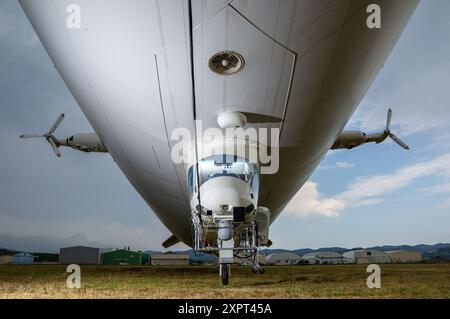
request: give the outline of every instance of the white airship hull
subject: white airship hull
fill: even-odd
[[[382,29],[369,29],[366,24],[368,14],[366,8],[373,1],[347,0],[337,1],[281,0],[192,1],[193,48],[196,106],[193,105],[190,68],[190,29],[188,0],[20,0],[21,5],[62,77],[102,142],[125,175],[169,230],[182,241],[191,246],[191,231],[189,197],[184,166],[171,161],[171,131],[179,126],[193,130],[194,117],[203,120],[203,127],[217,127],[216,116],[225,111],[249,112],[282,119],[280,123],[254,125],[280,128],[280,165],[277,174],[261,176],[259,204],[270,209],[272,222],[311,175],[344,127],[382,66],[414,11],[418,1],[398,0],[374,1],[381,6]],[[208,62],[215,54],[229,50],[239,53],[245,61],[242,70],[232,75],[217,74],[210,69]],[[71,28],[66,24],[71,12],[66,10],[73,4],[79,5],[81,12],[80,28]]]

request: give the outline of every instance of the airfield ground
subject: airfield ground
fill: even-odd
[[[450,298],[450,263],[392,264],[381,265],[381,289],[368,289],[366,284],[367,274],[365,265],[348,265],[288,266],[266,267],[266,274],[252,274],[248,268],[240,267],[233,267],[229,286],[223,287],[220,282],[216,267],[197,266],[171,267],[144,266],[140,267],[126,266],[81,266],[81,289],[67,289],[66,284],[66,267],[61,265],[0,265],[0,298],[352,298]]]

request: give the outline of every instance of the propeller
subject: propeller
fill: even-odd
[[[408,150],[410,149],[408,145],[401,140],[395,135],[391,132],[390,128],[392,117],[392,111],[393,110],[389,109],[387,114],[386,129],[385,128],[384,134],[385,138],[388,137],[390,137],[393,141],[406,150]]]
[[[58,117],[47,133],[46,133],[42,135],[30,134],[26,134],[20,135],[21,140],[22,139],[35,138],[45,138],[52,148],[52,149],[57,157],[61,157],[61,154],[59,150],[59,145],[58,141],[54,136],[53,134],[56,130],[63,120],[65,115],[63,112],[62,114],[58,116]]]

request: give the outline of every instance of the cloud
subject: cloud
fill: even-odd
[[[431,140],[429,146],[432,149],[446,150],[450,149],[450,129],[448,128],[444,128],[442,129],[436,130],[431,137]]]
[[[104,248],[114,248],[103,243],[93,242],[89,241],[85,235],[81,233],[78,233],[68,238],[63,238],[55,236],[38,235],[36,236],[20,236],[9,234],[0,234],[0,238],[1,248],[4,248],[19,251],[41,252],[54,253],[58,253],[60,248],[65,247],[82,245],[80,246],[86,246]]]
[[[355,164],[354,163],[342,162],[337,162],[336,165],[337,168],[351,168],[355,167]]]
[[[450,208],[450,199],[449,199],[445,201],[438,206],[440,208]]]
[[[64,111],[66,118],[56,132],[56,136],[61,138],[83,132],[93,132],[91,127],[56,70],[16,0],[0,0],[0,69],[2,73],[0,80],[0,145],[3,151],[0,158],[0,234],[14,234],[8,241],[12,246],[15,240],[20,247],[39,250],[58,246],[58,240],[52,247],[33,238],[44,236],[64,239],[75,233],[83,233],[92,242],[99,242],[115,247],[129,246],[144,249],[160,249],[163,241],[170,236],[169,232],[138,194],[108,154],[88,154],[68,149],[63,149],[63,158],[57,159],[43,139],[20,141],[18,135],[24,133],[39,133],[48,129],[58,115]],[[0,246],[6,242],[2,236]]]
[[[450,177],[450,154],[446,154],[431,160],[408,166],[398,170],[391,174],[367,176],[368,177],[360,177],[348,185],[345,191],[332,197],[325,197],[319,193],[317,184],[313,182],[307,182],[288,205],[285,210],[287,214],[292,216],[303,217],[311,215],[319,215],[328,217],[337,216],[346,208],[374,205],[381,203],[383,200],[382,196],[408,186],[416,180],[422,178],[432,176]],[[450,190],[450,183],[445,183],[429,189],[429,191],[435,191]]]
[[[443,194],[450,193],[450,183],[442,183],[433,186],[421,189],[421,191],[426,192],[432,194]]]
[[[321,166],[318,168],[322,170],[331,169],[343,169],[356,167],[354,163],[346,162],[336,162],[334,165],[330,166]]]
[[[399,170],[392,174],[380,175],[359,178],[348,186],[347,190],[337,196],[337,198],[345,201],[348,206],[360,206],[361,202],[368,199],[372,199],[397,190],[407,186],[417,179],[434,175],[445,175],[450,176],[450,153],[436,158],[427,162],[424,162],[408,166]]]
[[[441,41],[450,29],[450,19],[444,18],[450,7],[450,2],[446,0],[438,0],[434,1],[423,1],[388,59],[382,71],[375,81],[353,117],[349,126],[367,131],[384,129],[386,121],[386,111],[391,106],[393,110],[393,118],[392,123],[402,136],[432,129],[450,127],[450,108],[448,102],[450,98],[450,91],[448,85],[450,78],[450,65],[448,58],[450,51],[450,41]]]
[[[65,221],[44,219],[27,219],[11,217],[0,213],[0,225],[7,225],[7,227],[0,228],[0,247],[19,250],[57,252],[60,247],[75,245],[84,245],[98,247],[115,248],[119,247],[130,246],[134,249],[143,250],[157,250],[162,248],[161,243],[171,235],[159,222],[155,225],[148,223],[142,223],[142,225],[136,225],[126,222],[99,220],[85,218]]]
[[[307,181],[297,194],[289,203],[285,209],[286,214],[289,215],[299,217],[303,217],[311,215],[320,215],[328,217],[338,216],[340,211],[345,207],[345,203],[339,200],[332,198],[322,198],[318,190],[318,185],[312,181]]]

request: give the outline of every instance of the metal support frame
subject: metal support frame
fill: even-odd
[[[262,268],[259,263],[258,256],[258,245],[257,230],[256,215],[254,214],[251,221],[242,223],[234,223],[232,220],[232,216],[225,216],[221,215],[215,216],[211,216],[209,220],[204,216],[201,218],[199,211],[191,210],[194,240],[194,247],[195,251],[209,253],[219,253],[219,262],[222,264],[229,264],[234,263],[234,257],[241,259],[243,264],[251,267],[253,272],[263,272]],[[206,245],[206,234],[211,230],[215,231],[218,230],[218,219],[227,219],[231,221],[233,229],[237,234],[233,234],[233,238],[229,241],[220,241],[218,238],[216,246]],[[232,250],[233,260],[224,262],[226,260],[221,258],[221,252],[227,251]],[[236,236],[239,242],[235,246],[235,240]]]

